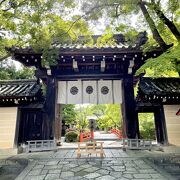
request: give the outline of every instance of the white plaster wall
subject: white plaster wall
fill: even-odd
[[[177,146],[180,146],[180,116],[175,115],[180,108],[180,104],[178,105],[164,105],[164,110],[166,123],[168,139],[169,143]]]
[[[17,108],[15,107],[6,107],[8,108],[2,107],[4,108],[0,108],[0,149],[2,149],[13,148],[14,144],[15,133],[16,129],[17,113]]]

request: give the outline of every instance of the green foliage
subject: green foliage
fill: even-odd
[[[80,105],[76,110],[77,114],[76,115],[76,128],[81,132],[85,129],[89,127],[89,121],[87,120],[87,116],[90,115],[91,115],[90,107],[87,106],[87,107]]]
[[[101,0],[96,1],[98,0],[84,1],[86,0],[82,1],[82,10],[88,14],[89,18],[94,20],[98,20],[100,16],[101,17],[106,14],[108,16],[112,18],[116,18],[122,15],[126,15],[130,13],[135,13],[135,15],[138,11],[137,5],[138,1],[130,0],[123,1],[119,0],[105,0],[107,1]],[[92,13],[87,13],[89,12],[91,12]]]
[[[16,76],[11,78],[15,79],[13,78],[18,79],[34,79],[35,69],[34,68],[30,68],[24,67],[21,69],[16,71]]]
[[[102,36],[97,39],[97,45],[98,47],[109,46],[114,45],[116,43],[114,39],[113,38],[113,34],[109,32],[107,32],[107,33],[102,35]]]
[[[153,113],[139,113],[138,115],[139,121],[139,125],[140,135],[142,139],[151,139],[155,140],[156,138],[155,127],[154,122],[154,118]]]
[[[118,0],[107,0],[106,2],[102,0],[93,0],[89,2],[84,1],[83,7],[83,11],[87,13],[91,10],[94,15],[88,16],[94,20],[99,19],[103,17],[111,20],[111,24],[110,28],[116,30],[112,32],[121,32],[125,35],[126,41],[134,43],[136,40],[135,36],[137,35],[137,30],[141,29],[142,31],[146,30],[149,34],[149,26],[151,26],[152,30],[157,30],[160,34],[160,38],[157,38],[157,35],[150,34],[149,40],[144,47],[144,51],[155,50],[160,43],[159,39],[162,38],[166,44],[174,44],[174,49],[178,49],[178,40],[177,35],[171,32],[169,28],[161,16],[159,16],[156,10],[157,9],[163,13],[177,28],[180,31],[179,17],[180,13],[180,1],[176,0],[169,0],[165,2],[163,1],[145,1],[145,7],[151,17],[145,18],[146,14],[142,15],[142,10],[139,5],[140,1],[128,0],[124,1]],[[179,63],[177,63],[179,56],[177,52],[168,52],[158,58],[148,60],[146,64],[138,71],[138,74],[143,72],[145,70],[152,73],[148,74],[154,77],[165,76],[177,76],[179,72]],[[105,35],[102,39],[100,43],[105,44],[107,40],[111,38],[111,34],[105,33]],[[133,16],[135,16],[138,15],[138,18],[136,24],[132,26],[132,20]],[[150,18],[152,21],[150,22]],[[177,55],[177,57],[174,56]]]
[[[76,127],[78,130],[78,131],[82,132],[86,129],[89,128],[89,120],[87,120],[87,117],[90,116],[96,116],[97,118],[97,126],[100,128],[104,129],[113,128],[113,127],[121,129],[122,127],[122,125],[121,118],[122,120],[120,106],[116,104],[99,104],[97,105],[93,105],[83,106],[81,105],[77,107],[76,112],[77,112],[76,117]]]
[[[156,42],[152,36],[153,35],[149,35],[148,38],[148,40],[142,47],[143,52],[146,53],[146,52],[156,50],[159,46],[157,42]]]
[[[135,44],[137,40],[137,36],[139,32],[133,27],[130,26],[126,24],[121,23],[116,27],[116,31],[119,32],[121,32],[125,37],[125,41],[129,43],[127,44],[133,45]]]
[[[121,114],[121,110],[119,105],[115,104],[108,104],[106,105],[93,105],[91,109],[92,109],[93,113],[93,114],[97,116],[97,124],[99,128],[105,129],[112,128],[116,128],[121,129],[122,127],[122,123],[121,118],[122,120]]]
[[[57,61],[59,57],[59,50],[57,48],[53,48],[49,49],[50,48],[46,47],[43,49],[43,60],[42,62],[44,66],[48,66],[57,65]]]
[[[169,11],[173,14],[177,12],[175,11],[179,11],[180,4],[179,0],[168,0],[168,6],[167,6]]]
[[[66,133],[65,136],[65,141],[68,142],[77,142],[78,140],[78,133],[75,131],[70,131]]]
[[[98,117],[103,116],[105,114],[106,106],[105,104],[99,104],[97,105],[93,105],[90,107],[92,112],[92,114],[93,114]]]
[[[167,44],[174,44],[176,46],[178,43],[177,39],[175,37],[167,27],[162,21],[159,21],[157,27],[164,40],[166,43]],[[178,28],[178,25],[177,26]]]
[[[72,16],[68,18],[62,17],[66,15],[64,12],[69,10],[69,8],[74,8],[76,3],[72,0],[35,0],[37,1],[32,0],[26,1],[20,0],[16,0],[14,5],[8,3],[8,1],[1,1],[0,4],[0,59],[4,59],[9,54],[5,51],[5,47],[18,46],[24,47],[25,46],[31,46],[34,50],[38,52],[43,50],[43,65],[48,65],[56,64],[56,60],[59,54],[59,53],[56,49],[59,43],[70,43],[76,40],[79,35],[83,35],[90,34],[90,31],[88,29],[88,25],[85,21],[80,19],[75,24]]]
[[[4,80],[19,79],[34,79],[34,68],[30,68],[22,67],[21,69],[17,70],[14,63],[13,62],[3,61],[4,62],[0,62],[0,80]]]
[[[169,76],[173,77],[177,77],[179,76],[177,72],[179,72],[180,74],[180,53],[179,48],[180,50],[180,45],[176,45],[178,46],[174,46],[161,55],[159,57],[155,58],[148,59],[144,65],[142,66],[141,67],[136,73],[138,75],[145,72],[145,71],[149,73],[148,75],[152,77],[169,77]]]
[[[69,104],[67,105],[63,105],[63,117],[62,117],[65,122],[66,125],[72,125],[76,123],[76,114],[77,114],[75,110],[75,105]]]
[[[121,32],[125,34],[126,41],[134,43],[136,40],[135,36],[136,36],[139,29],[146,30],[148,24],[142,15],[141,9],[139,7],[139,1],[129,0],[124,1],[118,0],[94,0],[88,1],[82,0],[81,3],[83,12],[82,17],[79,15],[74,15],[75,10],[77,10],[77,5],[80,5],[78,0],[32,0],[26,1],[22,0],[0,1],[0,61],[10,55],[5,51],[5,47],[18,46],[24,47],[25,46],[32,46],[35,51],[43,51],[43,65],[48,66],[55,65],[59,54],[58,50],[59,44],[78,42],[77,41],[78,36],[86,35],[88,37],[86,43],[91,46],[93,43],[90,37],[93,33],[89,30],[89,26],[86,20],[90,19],[93,20],[97,20],[103,17],[114,23],[108,23],[107,31],[97,42],[98,46],[107,45],[113,45],[114,41],[111,35],[115,32],[117,33]],[[146,7],[150,14],[156,23],[157,29],[167,44],[171,43],[178,44],[178,43],[173,34],[159,17],[158,17],[154,8],[158,7],[176,26],[180,31],[179,17],[180,13],[179,2],[178,0],[168,0],[164,5],[163,1],[158,1],[146,1]],[[172,58],[168,56],[168,58],[157,63],[152,60],[147,61],[146,71],[149,69],[154,72],[153,76],[157,76],[159,69],[161,70],[159,74],[158,76],[164,76],[161,72],[165,72],[165,76],[174,71],[179,72],[179,68],[178,57]],[[156,46],[158,42],[151,41],[151,37],[145,47],[145,51],[151,49],[152,46]],[[132,17],[138,15],[138,19],[136,24],[132,26]],[[157,68],[157,64],[163,67],[164,63],[166,68]],[[109,29],[115,29],[113,31]]]

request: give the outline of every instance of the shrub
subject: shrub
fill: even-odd
[[[74,131],[75,133],[76,129],[74,128],[69,128],[67,129],[66,129],[65,133],[66,131],[66,133]]]
[[[152,122],[147,122],[149,121],[141,123],[140,130],[140,135],[142,139],[151,139],[155,140],[156,139],[155,130],[154,123]]]
[[[70,131],[66,133],[65,136],[65,141],[68,142],[77,142],[78,140],[78,133],[75,131]]]

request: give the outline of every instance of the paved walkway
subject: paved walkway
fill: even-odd
[[[102,131],[97,131],[95,132],[94,133],[94,139],[97,140],[103,140],[101,141],[105,140],[104,141],[110,140],[114,140],[114,141],[119,139],[118,136],[114,135],[116,134],[109,133],[111,134],[105,133]]]
[[[105,149],[105,158],[99,158],[94,156],[90,157],[84,156],[79,159],[76,158],[75,150],[63,150],[61,149],[56,152],[50,151],[51,152],[32,153],[19,155],[19,158],[26,158],[30,160],[30,162],[26,169],[15,179],[18,180],[82,180],[94,179],[97,180],[114,180],[141,179],[172,180],[176,178],[174,178],[164,171],[148,161],[145,157],[150,155],[153,152],[141,151],[129,151],[125,152],[120,149]]]
[[[100,142],[104,142],[103,145],[104,148],[121,148],[122,146],[122,140],[119,139],[115,134],[111,134],[105,133],[102,131],[97,131],[95,132],[94,133],[94,139]],[[64,139],[65,138],[61,138],[63,139],[61,144],[63,145],[59,147],[62,149],[73,149],[71,148],[76,149],[78,147],[77,143],[67,143],[63,141]]]
[[[127,150],[126,152],[121,149],[121,141],[117,140],[116,136],[112,134],[108,135],[103,134],[98,132],[99,133],[95,133],[95,138],[104,141],[104,146],[106,147],[104,150],[105,157],[101,158],[95,155],[90,156],[86,155],[82,155],[78,160],[76,153],[77,144],[75,143],[73,144],[67,143],[66,146],[59,147],[59,149],[55,151],[40,152],[32,153],[27,153],[21,154],[14,156],[10,159],[9,163],[22,161],[27,160],[29,161],[28,166],[17,176],[17,173],[9,171],[9,176],[7,176],[3,179],[3,176],[1,176],[1,159],[0,162],[0,180],[14,180],[8,177],[17,177],[16,180],[87,180],[91,179],[96,180],[129,180],[140,179],[169,180],[180,180],[180,165],[177,165],[180,161],[180,149],[178,148],[173,149],[173,154],[172,152],[172,148],[169,149],[170,153],[155,150],[151,151],[133,151]],[[171,159],[174,164],[169,164],[167,160],[168,158]],[[160,165],[163,159],[165,160],[163,164]],[[170,169],[166,169],[167,166]],[[176,166],[172,165],[177,164]]]
[[[110,148],[121,148],[122,146],[122,140],[118,140],[116,141],[112,140],[108,140],[104,141],[101,140],[101,141],[98,140],[98,142],[103,142],[103,146],[105,149]],[[78,147],[78,143],[70,143],[62,142],[61,144],[63,145],[58,148],[62,149],[76,149]]]

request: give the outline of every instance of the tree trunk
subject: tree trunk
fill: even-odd
[[[162,22],[167,25],[170,30],[176,38],[178,41],[179,43],[180,41],[180,33],[173,22],[168,19],[160,9],[157,5],[154,4],[154,8],[153,9],[156,13]]]
[[[164,41],[159,33],[153,20],[150,16],[148,12],[146,6],[145,8],[145,4],[141,1],[139,4],[141,10],[151,30],[153,35],[153,37],[163,50],[166,50],[168,47]]]

